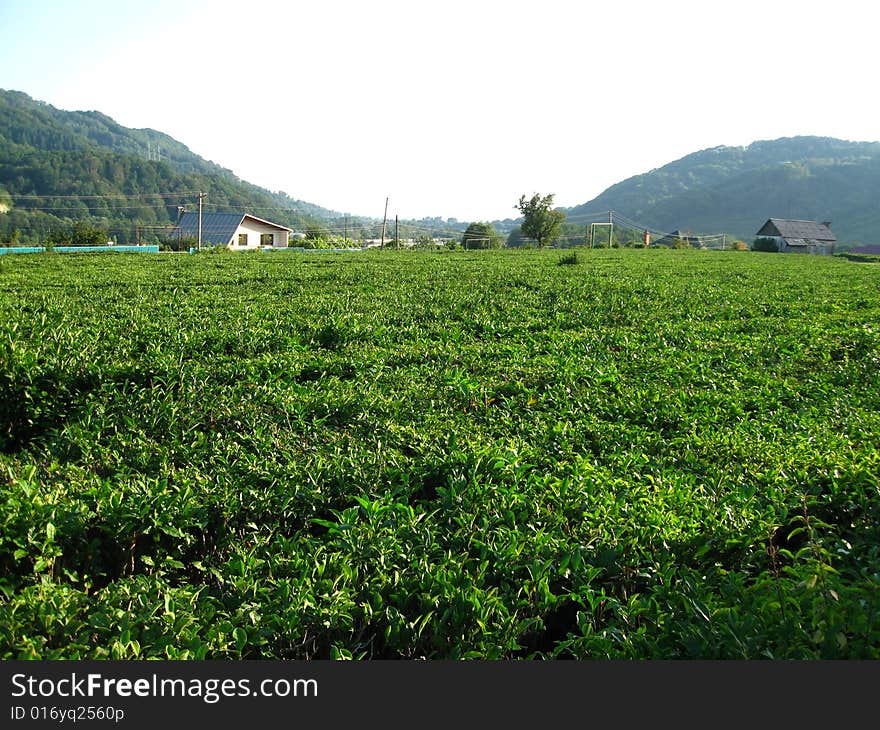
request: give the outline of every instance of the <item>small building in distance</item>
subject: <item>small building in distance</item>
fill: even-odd
[[[682,247],[705,248],[704,236],[695,235],[681,231],[677,229],[651,242],[649,233],[646,230],[646,244],[652,247],[665,247],[678,248]]]
[[[830,231],[830,221],[823,222],[770,218],[755,235],[760,238],[773,239],[776,243],[779,252],[792,252],[826,254],[832,254],[837,240],[835,234]]]
[[[201,242],[203,246],[224,246],[236,250],[258,249],[262,247],[285,248],[289,247],[290,228],[244,213],[208,212],[201,215]],[[177,234],[182,238],[198,240],[199,230],[199,214],[195,212],[183,212],[179,218]]]

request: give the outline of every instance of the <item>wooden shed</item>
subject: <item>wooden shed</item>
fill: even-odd
[[[769,218],[757,233],[757,237],[774,239],[780,252],[793,252],[827,254],[833,254],[837,236],[830,231],[830,222],[821,222],[798,220]]]

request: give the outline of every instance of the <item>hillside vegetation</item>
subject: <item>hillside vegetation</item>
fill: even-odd
[[[593,200],[565,211],[571,222],[593,211],[617,210],[643,224],[664,231],[678,230],[699,233],[727,232],[750,242],[769,217],[829,221],[840,242],[880,243],[880,208],[876,205],[880,192],[880,142],[852,142],[820,137],[794,137],[754,143],[746,147],[717,147],[694,153],[657,169],[627,179],[609,188]]]
[[[207,210],[241,210],[308,232],[378,238],[381,221],[344,218],[338,213],[244,182],[227,169],[193,154],[185,145],[156,130],[126,128],[97,111],[64,112],[17,91],[0,91],[0,242],[19,240],[42,244],[52,231],[66,230],[74,221],[85,221],[126,244],[140,235],[153,240],[157,232],[146,227],[174,225],[180,204],[194,209],[199,191],[207,193]],[[583,225],[611,209],[654,231],[700,234],[724,233],[749,242],[766,219],[775,217],[830,221],[843,249],[857,243],[880,243],[880,142],[852,142],[822,137],[794,137],[754,143],[746,147],[718,147],[700,151],[661,167],[617,183],[589,202],[566,210],[570,239],[583,238]],[[429,218],[402,222],[402,238],[426,237],[426,231],[457,239],[469,224],[452,219]],[[518,221],[495,221],[497,231],[508,233]]]
[[[64,112],[19,92],[0,90],[0,212],[0,242],[14,237],[31,242],[43,241],[50,231],[61,229],[76,220],[85,220],[108,231],[119,243],[131,242],[137,226],[174,225],[181,204],[194,211],[199,190],[206,193],[207,210],[242,210],[293,227],[302,227],[333,212],[241,180],[230,171],[201,158],[169,136],[153,130],[125,128],[99,112]]]
[[[880,282],[876,266],[836,258],[690,251],[598,249],[565,256],[559,251],[322,254],[270,253],[208,255],[48,254],[0,258],[0,594],[0,658],[106,658],[880,658],[880,389]]]

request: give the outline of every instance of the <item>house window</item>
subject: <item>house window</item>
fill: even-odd
[[[260,239],[260,246],[274,246],[274,233],[262,233]]]
[[[248,246],[248,233],[240,233],[238,236],[238,246]]]

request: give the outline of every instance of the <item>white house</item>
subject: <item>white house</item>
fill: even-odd
[[[291,229],[246,213],[227,213],[212,212],[201,214],[201,244],[209,246],[224,246],[237,250],[256,249],[261,247],[288,248]],[[182,238],[199,238],[199,214],[195,212],[186,212],[181,214],[178,224],[179,233]]]

